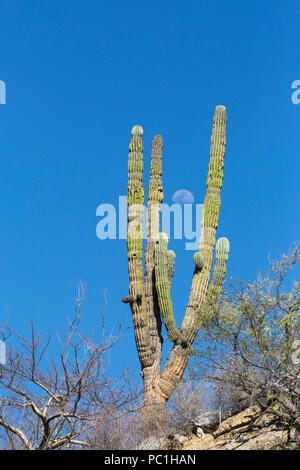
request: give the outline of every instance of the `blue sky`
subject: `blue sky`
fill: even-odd
[[[0,316],[5,319],[7,303],[10,308],[10,319],[14,326],[23,328],[24,321],[33,318],[41,329],[54,331],[63,326],[66,315],[72,313],[77,283],[81,278],[87,285],[87,300],[84,311],[84,323],[91,327],[99,321],[99,313],[104,306],[103,291],[107,287],[107,332],[131,312],[120,300],[128,291],[126,244],[124,240],[99,240],[96,236],[96,207],[102,203],[117,204],[119,195],[126,195],[128,145],[132,126],[139,123],[144,129],[145,161],[145,185],[147,189],[151,140],[157,132],[164,138],[164,182],[165,201],[170,202],[175,191],[183,188],[192,192],[198,204],[204,199],[213,111],[216,105],[223,104],[227,107],[228,125],[222,203],[218,236],[228,236],[231,244],[228,272],[232,277],[252,280],[260,269],[266,267],[268,253],[275,257],[287,250],[292,241],[299,238],[299,140],[300,106],[291,103],[292,82],[300,78],[299,45],[299,2],[295,0],[246,0],[134,1],[95,0],[43,1],[1,0],[0,5],[0,77],[7,85],[7,105],[0,105],[0,211],[2,223],[0,233]],[[179,322],[184,311],[193,270],[192,252],[184,250],[184,241],[169,242],[177,254],[173,293],[174,308]],[[128,331],[113,354],[113,372],[117,374],[122,365],[138,366],[132,331]]]

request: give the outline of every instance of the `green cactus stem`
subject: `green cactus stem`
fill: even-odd
[[[132,314],[137,348],[140,360],[143,366],[148,366],[152,364],[153,360],[150,340],[148,320],[145,305],[145,299],[143,281],[143,214],[144,192],[142,179],[143,175],[143,143],[142,138],[143,130],[141,126],[134,126],[132,130],[132,137],[129,144],[128,173],[127,203],[128,211],[127,246],[129,282],[129,292],[134,301],[130,303]]]
[[[195,270],[193,278],[187,309],[183,321],[181,329],[184,338],[188,345],[192,343],[197,333],[198,310],[200,305],[205,302],[207,293],[213,257],[220,205],[220,196],[222,184],[226,138],[226,123],[227,125],[226,111],[224,106],[217,106],[213,120],[213,125],[211,141],[210,157],[207,180],[207,189],[203,209],[202,225],[199,243],[199,251],[203,256],[203,266],[201,270]]]
[[[172,281],[174,273],[174,267],[176,256],[175,252],[172,250],[168,250],[167,253],[167,260],[168,278],[171,290],[172,285]]]
[[[202,253],[199,251],[195,253],[193,257],[195,265],[195,269],[200,272],[203,267],[204,261]]]
[[[165,368],[161,376],[160,383],[160,387],[163,393],[167,396],[171,394],[182,377],[189,355],[189,350],[196,336],[199,326],[199,307],[205,303],[209,282],[218,223],[220,204],[220,196],[223,178],[223,172],[226,138],[226,127],[227,123],[226,110],[224,106],[217,106],[214,114],[211,140],[210,157],[207,181],[207,188],[204,203],[201,233],[199,243],[199,251],[203,257],[203,265],[201,269],[197,269],[201,257],[197,255],[195,260],[196,268],[194,271],[188,303],[180,330],[181,335],[178,344],[175,344],[170,355],[170,362],[174,366]]]
[[[161,332],[162,323],[161,319],[157,294],[155,287],[154,256],[154,240],[160,230],[160,207],[163,200],[162,169],[162,157],[163,141],[161,135],[156,135],[152,142],[151,152],[150,175],[148,190],[147,213],[147,240],[145,252],[145,268],[144,283],[146,310],[149,323],[149,331],[152,350],[156,350],[157,355],[161,350],[162,341]]]
[[[216,253],[215,257],[215,261],[213,275],[212,280],[208,289],[206,301],[213,301],[215,302],[220,295],[222,291],[222,287],[225,277],[227,268],[227,264],[230,246],[229,242],[227,238],[221,238],[217,240],[215,252]]]
[[[160,233],[155,240],[155,266],[156,286],[156,290],[158,295],[159,305],[163,320],[168,336],[171,341],[176,341],[179,337],[180,334],[177,328],[173,312],[173,308],[170,293],[170,283],[168,273],[168,254],[167,250],[168,246],[168,236],[164,233]]]

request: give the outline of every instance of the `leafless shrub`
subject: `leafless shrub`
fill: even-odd
[[[187,435],[191,432],[192,427],[191,426],[192,420],[203,411],[207,411],[211,406],[211,392],[207,384],[203,381],[198,381],[187,379],[179,384],[169,402],[167,408],[166,417],[167,427],[167,433],[172,434],[179,433]]]
[[[209,379],[213,381],[212,390],[212,399],[213,407],[221,410],[221,413],[230,415],[234,415],[254,405],[255,401],[252,396],[243,389],[238,382],[232,380],[231,374],[225,373],[214,373],[216,374]]]
[[[91,437],[96,430],[104,429],[108,422],[116,422],[120,417],[131,411],[138,394],[131,386],[128,375],[124,374],[118,381],[110,379],[106,373],[110,350],[117,342],[121,333],[121,327],[115,336],[105,337],[103,313],[99,342],[95,343],[80,331],[81,306],[85,295],[85,288],[81,284],[73,319],[68,319],[66,333],[59,333],[60,353],[52,358],[50,351],[51,337],[37,332],[32,322],[28,325],[29,335],[23,336],[7,325],[3,325],[1,335],[7,346],[6,363],[0,366],[0,448],[5,449],[47,450],[62,449],[77,449],[90,447]]]
[[[89,444],[89,448],[96,450],[156,450],[161,448],[162,439],[160,435],[153,433],[146,420],[146,418],[142,411],[142,404],[137,399],[135,405],[137,409],[123,415],[118,416],[113,420],[108,417],[108,419],[101,422],[101,425],[96,428],[90,437]]]

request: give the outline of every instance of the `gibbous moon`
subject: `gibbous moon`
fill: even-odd
[[[182,204],[190,204],[194,203],[194,198],[193,194],[189,191],[184,189],[180,189],[174,193],[172,197],[172,201],[173,203]]]

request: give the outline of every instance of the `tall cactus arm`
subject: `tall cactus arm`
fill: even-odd
[[[211,142],[210,157],[207,181],[207,189],[204,204],[201,233],[199,243],[199,252],[203,259],[203,263],[202,267],[194,270],[191,288],[188,303],[180,331],[181,333],[181,339],[174,345],[170,355],[169,360],[161,376],[159,386],[166,399],[170,396],[181,379],[189,356],[189,349],[194,340],[197,333],[199,324],[198,319],[199,315],[198,310],[200,305],[205,302],[210,275],[218,221],[220,205],[220,194],[222,185],[224,160],[226,140],[226,130],[227,120],[225,106],[217,106],[214,115]]]
[[[215,253],[215,258],[216,256],[214,267],[212,280],[209,286],[206,298],[206,302],[211,301],[215,301],[220,295],[222,290],[222,286],[225,278],[227,268],[227,264],[230,246],[229,242],[227,238],[219,238],[216,244]]]
[[[154,240],[160,230],[160,207],[163,200],[162,169],[162,155],[163,141],[161,135],[156,135],[152,142],[149,185],[148,190],[147,213],[147,240],[145,252],[145,269],[144,282],[146,309],[149,322],[151,346],[156,353],[155,356],[159,365],[159,374],[160,372],[161,350],[162,345],[161,328],[162,326],[157,295],[155,288],[154,257]]]
[[[171,341],[176,341],[179,337],[179,331],[177,328],[173,312],[173,308],[170,293],[170,284],[168,274],[168,255],[167,251],[168,243],[168,236],[164,233],[160,233],[155,240],[155,266],[156,290],[158,295],[159,305],[162,316],[167,332],[168,336]]]
[[[143,217],[144,191],[142,179],[143,175],[143,143],[142,138],[143,130],[141,126],[134,126],[132,130],[132,137],[129,144],[128,173],[127,203],[128,211],[127,240],[127,250],[128,262],[130,305],[132,313],[136,344],[140,361],[143,367],[150,366],[153,362],[153,358],[150,341],[148,318],[146,313],[145,300],[143,281]]]
[[[206,297],[205,303],[200,306],[198,313],[198,329],[202,327],[203,321],[207,322],[209,319],[214,318],[217,311],[215,310],[216,302],[220,295],[221,295],[223,283],[226,275],[228,257],[229,253],[230,246],[229,242],[227,238],[219,238],[216,244],[215,253],[215,261],[212,279],[209,286]]]
[[[163,200],[162,170],[162,155],[163,141],[161,135],[156,135],[152,141],[149,185],[148,192],[147,213],[148,221],[148,240],[153,242],[160,230],[160,206]]]
[[[218,106],[215,111],[213,121],[213,125],[211,141],[210,157],[207,180],[207,189],[203,209],[202,225],[199,243],[199,252],[203,257],[203,264],[202,268],[194,272],[188,304],[183,321],[181,329],[183,340],[189,345],[191,345],[197,333],[198,317],[198,310],[200,305],[205,302],[210,276],[216,236],[216,230],[218,225],[219,211],[221,203],[220,197],[223,179],[223,173],[226,138],[226,130],[227,120],[225,106]]]

